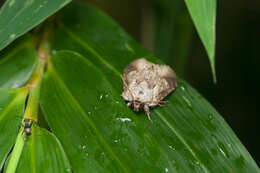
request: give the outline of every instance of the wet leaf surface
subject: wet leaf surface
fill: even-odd
[[[36,126],[32,127],[32,134],[29,138],[24,136],[25,143],[19,163],[16,172],[19,173],[31,172],[34,173],[71,173],[72,171],[70,167],[70,165],[66,155],[60,143],[56,137],[48,131],[44,129],[42,129]]]

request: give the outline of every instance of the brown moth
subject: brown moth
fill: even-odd
[[[123,82],[124,86],[124,90],[121,96],[128,102],[127,105],[133,107],[134,111],[139,111],[143,108],[146,113],[151,122],[149,107],[153,107],[159,105],[167,101],[162,101],[167,95],[177,88],[178,83],[178,79],[175,73],[169,66],[165,65],[160,65],[152,63],[143,58],[141,58],[136,60],[131,63],[124,69],[124,73],[122,77]]]

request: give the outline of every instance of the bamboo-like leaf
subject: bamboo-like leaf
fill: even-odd
[[[43,83],[41,105],[50,126],[61,142],[67,153],[72,165],[72,169],[76,172],[164,172],[242,172],[259,172],[259,168],[227,124],[212,106],[200,95],[186,83],[180,79],[179,88],[168,98],[169,102],[165,107],[154,108],[151,112],[153,123],[149,122],[143,113],[135,114],[123,101],[120,96],[123,87],[120,76],[127,65],[136,58],[144,57],[154,62],[160,63],[159,60],[129,37],[122,29],[103,13],[93,7],[80,4],[73,4],[62,11],[58,22],[52,46],[53,50],[67,49],[76,51],[83,55],[85,59],[76,53],[66,52],[58,52],[52,59]]]
[[[85,58],[76,53],[67,51],[57,52],[57,53],[52,59],[43,82],[41,105],[47,120],[51,128],[60,140],[70,160],[73,171],[78,172],[178,172],[228,172],[232,171],[237,172],[241,171],[246,172],[259,172],[258,168],[246,150],[222,118],[197,92],[184,82],[182,80],[178,89],[170,96],[168,105],[164,107],[152,109],[152,115],[153,123],[151,123],[143,113],[137,115],[128,107],[120,97],[121,89],[117,90],[115,86],[123,87],[120,77],[120,72],[116,79],[107,81],[106,75],[100,71],[90,62]]]
[[[153,121],[152,125],[143,113],[135,114],[128,108],[120,97],[122,90],[122,82],[120,76],[127,65],[136,58],[144,57],[154,62],[161,63],[158,59],[128,36],[119,26],[103,13],[92,7],[74,3],[69,6],[60,13],[52,46],[54,50],[66,49],[76,51],[92,62],[85,61],[80,57],[71,53],[59,53],[52,60],[52,64],[49,68],[43,87],[43,94],[42,107],[51,127],[64,146],[66,152],[71,153],[72,148],[78,148],[73,155],[68,154],[73,169],[77,172],[81,172],[86,169],[91,173],[94,169],[109,170],[113,173],[115,169],[127,170],[131,172],[160,172],[164,171],[177,172],[259,172],[259,169],[251,157],[227,124],[211,105],[204,100],[198,93],[181,79],[179,87],[168,99],[169,103],[164,107],[158,107],[151,111]],[[75,163],[73,159],[78,156],[80,162]],[[91,63],[100,69],[101,73]]]
[[[16,170],[16,173],[34,172],[35,173],[47,173],[45,172],[52,173],[71,173],[72,171],[70,167],[70,165],[66,155],[60,143],[56,137],[45,129],[42,129],[36,126],[34,126],[32,131],[32,135],[29,137],[25,137],[25,143],[20,160],[18,166]]]
[[[3,6],[0,10],[0,50],[1,50],[18,37],[22,35],[37,25],[49,16],[64,6],[72,0],[7,0]]]
[[[19,130],[19,126],[22,120],[24,109],[25,101],[27,94],[27,90],[26,88],[18,89],[6,89],[0,88],[0,147],[0,170],[1,170],[5,160],[12,147],[14,143]]]
[[[30,36],[26,36],[16,41],[12,44],[6,49],[0,52],[0,87],[5,88],[15,88],[20,87],[25,84],[25,83],[29,78],[32,72],[35,63],[36,57],[35,47],[36,47],[35,43]]]
[[[216,16],[216,0],[185,0],[185,2],[187,6],[196,28],[204,46],[206,49],[209,59],[213,75],[214,80],[216,81],[215,66],[214,58],[215,54],[215,38],[216,30],[215,32]]]

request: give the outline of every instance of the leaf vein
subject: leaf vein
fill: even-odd
[[[52,71],[56,78],[62,86],[70,98],[72,98],[69,100],[75,103],[75,104],[78,108],[82,114],[86,119],[90,125],[94,130],[99,138],[103,143],[105,147],[112,155],[119,164],[122,169],[126,172],[128,172],[127,170],[120,160],[113,151],[102,135],[97,128],[90,118],[89,118],[87,114],[82,107],[78,102],[77,100],[72,94],[67,86],[64,82],[60,77],[53,67],[53,65],[49,66],[49,67]]]

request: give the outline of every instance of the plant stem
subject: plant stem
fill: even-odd
[[[24,118],[26,119],[30,119],[37,123],[38,120],[38,108],[40,93],[41,81],[42,75],[43,77],[44,70],[46,63],[50,56],[49,51],[49,45],[47,41],[48,32],[46,35],[46,32],[43,36],[43,38],[39,47],[38,52],[39,55],[38,62],[32,75],[27,85],[27,86],[30,90],[29,92],[29,96],[27,104]]]
[[[29,86],[29,96],[25,112],[24,118],[26,119],[30,119],[37,123],[38,119],[38,107],[40,94],[41,78],[43,74],[45,63],[46,61],[43,59],[39,58],[39,60],[31,79],[27,85],[28,88]]]
[[[49,53],[48,44],[46,40],[47,39],[43,39],[41,43],[38,51],[39,53],[38,60],[35,68],[30,79],[29,80],[26,86],[29,90],[28,102],[27,103],[22,124],[24,124],[24,119],[29,119],[35,122],[39,121],[38,120],[38,110],[40,93],[41,81],[42,77],[44,73],[45,65],[49,57]],[[22,153],[23,149],[26,139],[31,136],[26,136],[24,132],[24,128],[20,128],[19,134],[18,135],[16,139],[16,142],[8,163],[6,173],[15,173],[17,167],[19,162],[20,157]],[[34,131],[34,124],[32,124],[32,131]]]
[[[23,149],[24,143],[24,141],[22,133],[23,132],[22,128],[21,128],[18,135],[16,139],[16,142],[10,157],[10,160],[9,160],[7,168],[6,173],[15,173],[17,166],[19,162],[20,157]]]

